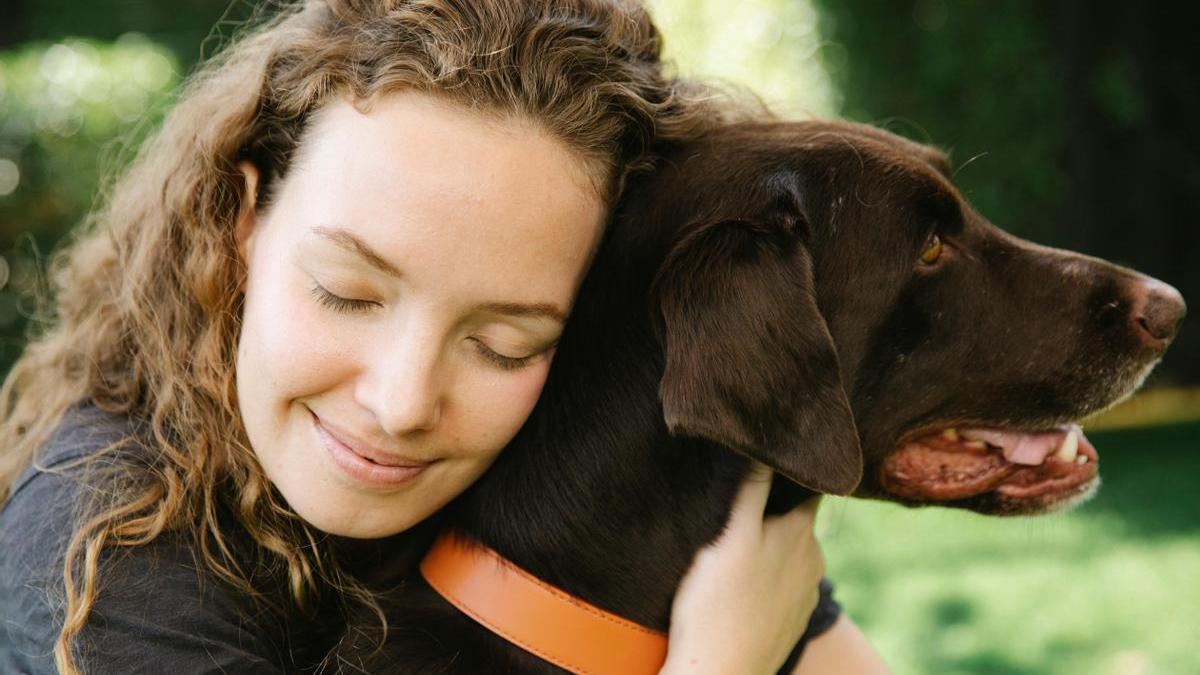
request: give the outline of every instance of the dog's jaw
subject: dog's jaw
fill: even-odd
[[[950,428],[907,441],[884,459],[879,470],[879,484],[886,494],[906,503],[959,505],[989,496],[981,502],[994,503],[1002,513],[1040,513],[1054,508],[1061,502],[1068,502],[1098,478],[1098,453],[1077,425],[1063,425],[1054,430],[1032,433],[992,429]]]

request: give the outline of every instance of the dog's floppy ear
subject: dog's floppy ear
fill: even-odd
[[[855,424],[840,376],[835,347],[814,295],[812,261],[807,248],[795,233],[801,217],[779,212],[752,220],[717,218],[699,226],[675,246],[657,274],[654,294],[663,316],[666,365],[660,388],[666,423],[673,434],[705,438],[759,460],[799,484],[822,493],[849,494],[861,480],[863,460]]]

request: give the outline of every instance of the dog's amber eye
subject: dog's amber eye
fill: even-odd
[[[935,234],[930,237],[925,248],[921,253],[920,260],[923,264],[930,265],[934,264],[940,257],[942,253],[942,243],[939,236]]]

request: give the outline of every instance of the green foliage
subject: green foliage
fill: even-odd
[[[876,123],[898,133],[952,150],[952,161],[960,170],[956,179],[976,208],[998,225],[1017,234],[1052,244],[1059,240],[1057,226],[1066,180],[1058,166],[1065,122],[1062,85],[1051,49],[1044,4],[1028,0],[997,3],[983,0],[894,2],[865,0],[816,0],[826,17],[826,38],[844,46],[851,56],[846,67],[833,75],[844,96],[844,113],[849,118]]]
[[[29,42],[55,42],[70,36],[85,37],[103,42],[113,42],[133,30],[173,52],[186,73],[203,55],[211,55],[222,37],[226,36],[259,5],[281,5],[282,0],[17,0],[23,7],[23,32]]]
[[[939,674],[1116,675],[1189,675],[1200,671],[1200,658],[1194,649],[1200,617],[1200,507],[1192,483],[1200,468],[1194,439],[1200,436],[1200,424],[1089,435],[1099,451],[1104,484],[1097,498],[1073,511],[1035,518],[1001,519],[937,508],[909,509],[884,503],[828,498],[822,506],[818,530],[840,601],[898,675]]]
[[[172,53],[136,34],[128,34],[110,44],[72,38],[61,42],[31,44],[0,54],[0,247],[0,333],[5,337],[2,367],[6,368],[22,342],[24,320],[21,302],[34,288],[44,260],[39,260],[69,228],[78,223],[97,201],[97,188],[104,178],[111,178],[161,114],[167,95],[179,81],[177,62]]]
[[[823,42],[819,15],[810,0],[742,0],[733,7],[726,0],[649,0],[655,20],[663,33],[666,56],[676,63],[681,74],[749,89],[778,113],[796,116],[833,116],[840,108],[840,95],[830,76],[831,67],[844,62],[844,53]]]
[[[91,204],[105,147],[118,138],[134,143],[138,140],[137,125],[148,121],[147,112],[162,102],[165,93],[179,80],[172,54],[136,35],[129,35],[111,44],[77,40],[31,45],[0,55],[0,116],[5,121],[0,129],[0,156],[18,164],[21,180],[0,204],[4,236],[10,240],[22,231],[58,233],[73,223]]]

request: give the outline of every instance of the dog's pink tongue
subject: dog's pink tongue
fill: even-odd
[[[1035,433],[1027,433],[980,429],[964,429],[960,432],[965,439],[982,441],[1002,449],[1003,456],[1011,463],[1034,466],[1043,464],[1046,458],[1055,453],[1067,433],[1071,432],[1071,427],[1064,427],[1054,431]]]

